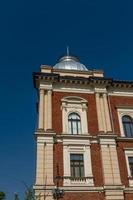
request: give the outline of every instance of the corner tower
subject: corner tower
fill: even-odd
[[[133,191],[130,187],[133,183],[129,180],[125,180],[124,177],[128,177],[128,173],[133,175],[131,169],[133,165],[133,153],[129,155],[129,151],[126,147],[132,147],[133,143],[132,138],[128,138],[129,144],[125,145],[125,141],[127,142],[127,138],[124,134],[123,123],[121,120],[121,109],[130,106],[130,110],[132,114],[133,99],[132,82],[115,81],[111,78],[105,78],[102,70],[90,70],[84,65],[75,56],[65,55],[59,59],[57,63],[53,66],[41,65],[40,72],[33,73],[34,85],[37,90],[39,99],[38,108],[38,126],[35,134],[37,147],[36,156],[36,179],[34,187],[36,198],[40,200],[49,200],[58,199],[61,197],[65,200],[82,200],[107,200],[111,199],[124,200],[124,195],[129,197]],[[130,95],[125,102],[123,100],[123,95]],[[118,147],[121,146],[121,141],[123,145],[123,154]],[[124,161],[123,167],[119,165],[122,158]],[[116,97],[119,93],[119,101],[118,103]],[[119,126],[123,130],[122,135]],[[127,193],[128,189],[130,189],[130,194]],[[130,137],[133,133],[129,133]],[[129,149],[133,152],[132,148]],[[115,109],[117,106],[117,112]]]

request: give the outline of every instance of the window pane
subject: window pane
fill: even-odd
[[[83,158],[83,154],[70,154],[70,158],[71,172],[71,176],[76,178],[83,177],[84,177],[84,165]]]
[[[73,134],[77,134],[78,133],[77,126],[76,127],[77,122],[75,121],[73,121]]]
[[[84,177],[84,166],[82,166],[81,169],[81,177]]]
[[[75,167],[75,177],[80,177],[79,168],[79,166]]]
[[[72,160],[79,161],[79,160],[83,161],[83,155],[81,154],[70,154],[70,159]]]
[[[122,117],[123,128],[124,130],[125,136],[129,137],[133,137],[133,121],[131,117],[126,115]]]
[[[81,123],[80,116],[76,113],[71,113],[68,117],[68,125],[69,133],[74,134],[78,134],[82,131],[80,130],[81,128]]]
[[[133,178],[133,157],[128,157],[129,165],[131,175]]]

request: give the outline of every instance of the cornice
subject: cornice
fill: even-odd
[[[80,84],[94,86],[99,85],[104,86],[111,89],[112,88],[133,88],[133,81],[114,80],[112,78],[98,77],[93,77],[91,76],[87,78],[88,77],[72,76],[60,76],[59,74],[55,73],[50,73],[34,72],[33,75],[34,87],[37,88],[39,87],[40,81],[48,82],[53,83],[59,83],[76,84]]]

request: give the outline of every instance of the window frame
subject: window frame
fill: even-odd
[[[72,186],[76,185],[77,186],[81,186],[81,184],[84,186],[92,186],[94,185],[92,171],[91,150],[90,152],[90,142],[87,138],[87,141],[85,136],[84,140],[83,138],[81,138],[78,140],[74,139],[74,138],[72,139],[70,135],[70,138],[63,138],[63,153],[64,173],[64,180],[63,185],[66,186]],[[71,177],[70,157],[70,154],[83,154],[84,162],[84,176],[83,178],[75,179]]]
[[[68,114],[68,133],[74,135],[78,135],[82,133],[81,126],[81,119],[80,115],[76,112],[72,112]],[[74,115],[78,117],[79,118],[73,119],[75,118],[69,118],[72,114],[74,117]],[[75,130],[74,125],[76,125],[76,129]]]
[[[131,138],[133,137],[127,137],[125,134],[123,125],[122,121],[122,117],[124,116],[128,116],[132,118],[133,120],[133,108],[118,107],[117,109],[118,115],[119,125],[120,129],[120,133],[122,137]]]
[[[80,134],[88,134],[88,122],[87,117],[88,119],[87,112],[88,107],[87,104],[88,102],[84,99],[80,97],[76,96],[68,96],[61,99],[62,120],[62,133],[65,134],[70,134],[69,132],[69,128],[68,123],[65,122],[68,122],[68,117],[70,113],[76,113],[80,116],[81,124],[81,130]]]
[[[76,154],[70,153],[70,163],[71,175],[72,180],[73,178],[76,179],[84,178],[85,177],[84,166],[84,155],[82,153],[78,154]],[[73,156],[77,157],[75,156],[80,156],[83,158],[81,159],[76,159],[78,160],[74,159],[71,158]],[[77,173],[76,171],[77,169]]]
[[[122,119],[123,130],[126,137],[131,138],[133,137],[133,120],[131,116],[129,115],[124,115],[123,114]],[[130,128],[130,132],[127,132],[126,128],[127,130],[127,126],[129,130]],[[129,121],[127,121],[128,118]]]
[[[131,173],[129,162],[129,157],[132,157],[133,159],[133,148],[125,148],[125,153],[126,163],[128,176],[129,182],[129,186],[132,187],[133,187],[133,177]]]

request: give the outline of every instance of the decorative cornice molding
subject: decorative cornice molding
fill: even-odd
[[[44,81],[53,83],[58,82],[62,83],[77,84],[88,84],[92,86],[97,85],[104,85],[105,87],[116,88],[133,88],[133,81],[114,80],[112,78],[98,77],[91,77],[93,76],[86,78],[87,77],[71,76],[60,76],[60,74],[54,73],[44,73],[40,72],[36,73],[34,71],[33,76],[34,84],[35,88],[38,88],[39,85],[41,80],[45,80]]]

